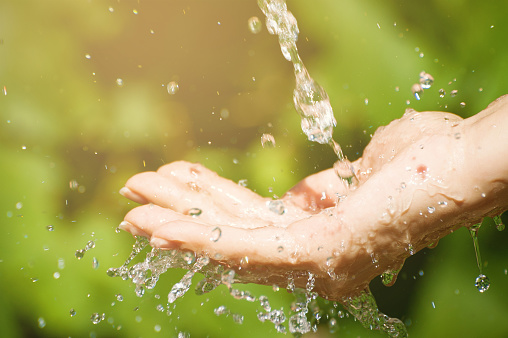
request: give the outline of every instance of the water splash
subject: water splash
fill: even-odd
[[[392,337],[399,337],[397,338],[407,337],[407,330],[403,322],[398,319],[389,317],[379,311],[374,297],[368,288],[360,292],[360,295],[353,297],[348,297],[342,300],[344,307],[366,328],[373,330],[380,330]]]
[[[198,258],[192,268],[184,275],[180,281],[174,285],[168,295],[168,303],[173,303],[177,299],[183,296],[189,289],[192,282],[192,279],[196,272],[200,271],[201,269],[209,263],[209,257],[203,256]]]
[[[113,277],[120,277],[125,280],[129,279],[129,270],[128,266],[133,259],[149,244],[149,240],[145,237],[139,236],[135,236],[136,241],[133,245],[131,253],[125,261],[123,265],[117,268],[109,268],[107,271],[108,276]]]

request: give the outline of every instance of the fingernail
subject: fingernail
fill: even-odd
[[[122,229],[120,230],[129,231],[127,230],[133,227],[133,226],[130,222],[126,221],[122,221],[119,225],[118,228]]]
[[[150,241],[150,246],[163,249],[167,248],[167,249],[175,247],[173,246],[175,245],[171,242],[161,238],[156,237],[152,237]]]
[[[129,188],[125,187],[122,187],[119,191],[119,192],[122,196],[127,197],[128,194],[132,194],[132,192]]]

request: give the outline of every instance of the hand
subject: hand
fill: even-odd
[[[455,115],[442,112],[416,112],[409,109],[403,117],[377,130],[362,157],[352,164],[359,183],[348,190],[331,169],[309,176],[288,192],[280,201],[283,213],[270,210],[270,201],[235,183],[224,178],[198,164],[176,162],[163,166],[156,172],[146,172],[133,176],[120,191],[124,196],[143,205],[129,212],[121,226],[126,231],[149,238],[152,247],[187,250],[208,255],[211,259],[235,269],[243,282],[284,285],[291,274],[297,287],[305,287],[308,271],[316,276],[315,290],[324,298],[338,300],[363,290],[374,277],[384,272],[398,271],[406,258],[461,226],[474,224],[483,217],[500,213],[508,208],[508,137],[506,132],[508,125],[508,98],[503,97],[475,116],[465,120]]]

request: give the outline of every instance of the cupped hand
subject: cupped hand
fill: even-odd
[[[450,113],[406,111],[403,117],[377,130],[361,158],[351,164],[358,181],[357,185],[348,189],[331,169],[307,177],[277,201],[262,197],[236,183],[221,177],[199,164],[176,162],[163,166],[156,172],[145,172],[133,176],[121,190],[122,195],[141,204],[127,214],[120,227],[133,234],[149,238],[151,246],[164,249],[180,249],[208,255],[212,260],[235,269],[242,282],[285,285],[289,276],[294,276],[296,287],[304,287],[310,271],[316,278],[315,291],[325,298],[337,300],[353,295],[366,287],[372,278],[384,272],[396,272],[407,257],[463,225],[469,225],[485,216],[505,210],[508,206],[507,181],[507,163],[501,163],[498,169],[478,168],[477,161],[487,161],[492,155],[492,149],[477,147],[488,140],[484,133],[494,138],[492,124],[499,130],[506,130],[508,99],[499,100],[477,115],[466,120]],[[508,141],[505,136],[499,134],[495,140]]]

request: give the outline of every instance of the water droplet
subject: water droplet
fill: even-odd
[[[181,254],[183,260],[189,265],[194,263],[196,259],[194,252],[186,251]]]
[[[369,99],[367,98],[366,97],[364,101],[365,105],[368,105],[369,103]]]
[[[444,98],[446,94],[445,90],[442,88],[440,89],[439,90],[439,96],[440,98]]]
[[[447,202],[445,201],[439,201],[438,204],[439,205],[442,207],[443,207],[447,206]]]
[[[331,318],[328,323],[328,328],[330,333],[332,334],[336,333],[339,327],[338,324],[337,320],[335,318]]]
[[[139,13],[137,9],[133,9],[132,11],[134,15],[137,15]]]
[[[69,182],[69,186],[71,190],[77,190],[79,186],[79,183],[74,179]]]
[[[188,211],[188,215],[193,217],[197,217],[201,215],[202,214],[202,210],[198,208],[192,208]]]
[[[95,243],[94,241],[91,241],[87,242],[87,243],[85,247],[85,250],[93,249],[95,247]]]
[[[240,179],[238,182],[239,185],[243,187],[247,187],[248,185],[248,180],[246,179]]]
[[[421,85],[421,84],[416,83],[412,86],[411,90],[416,99],[419,100],[421,99],[421,95],[423,94],[423,89]]]
[[[395,270],[397,271],[385,271],[381,276],[382,283],[386,286],[392,286],[396,281],[399,271]]]
[[[414,249],[411,243],[409,243],[408,246],[407,250],[408,250],[410,255],[414,255],[415,254]]]
[[[54,231],[54,226],[52,225],[47,225],[46,228],[48,231]]]
[[[85,253],[85,250],[83,249],[77,249],[75,253],[75,257],[79,260],[83,258]]]
[[[58,272],[54,272],[53,275],[54,280],[55,279],[59,279],[60,277],[60,273]]]
[[[457,95],[458,91],[459,90],[452,90],[450,93],[450,97],[455,97]]]
[[[244,316],[240,314],[236,313],[232,315],[233,321],[238,324],[242,324],[244,319]]]
[[[270,134],[263,134],[261,137],[261,144],[263,147],[264,148],[271,148],[275,147],[275,138]]]
[[[99,265],[99,263],[96,257],[93,257],[92,264],[92,265],[94,269],[98,269]]]
[[[434,81],[434,78],[429,74],[424,71],[422,71],[419,75],[419,80],[420,84],[423,89],[429,89],[432,85]]]
[[[225,305],[222,305],[214,309],[214,311],[215,315],[219,316],[224,314],[228,314],[229,312],[229,311]]]
[[[176,81],[172,81],[167,84],[167,88],[168,94],[172,95],[176,94],[179,90],[179,85]]]
[[[271,211],[279,215],[283,215],[286,211],[284,204],[281,200],[269,200],[271,201],[267,201],[267,205],[270,211]]]
[[[23,203],[21,202],[17,202],[15,206],[15,208],[19,210],[23,207]]]
[[[91,55],[87,53],[86,55],[85,53],[85,58],[87,59],[91,59]]]
[[[116,83],[118,87],[122,87],[124,84],[123,79],[119,78],[117,78],[116,81]]]
[[[76,312],[74,308],[71,308],[69,312],[70,316],[73,317],[76,315]]]
[[[44,328],[46,325],[45,319],[43,317],[39,317],[38,320],[38,327],[40,328]]]
[[[502,220],[500,216],[494,216],[492,218],[495,224],[498,231],[503,231],[505,229],[505,225],[502,221]]]
[[[280,253],[284,251],[284,247],[283,246],[279,246],[277,249],[278,252]]]
[[[476,278],[475,283],[475,285],[479,292],[483,293],[484,292],[488,290],[490,286],[490,282],[488,277],[482,274],[481,274]]]
[[[136,284],[135,290],[136,296],[141,298],[141,296],[142,298],[145,292],[145,289],[143,285],[138,284],[137,286]]]
[[[430,214],[434,213],[435,211],[435,207],[429,206],[427,209]]]
[[[97,324],[101,322],[101,321],[105,319],[105,314],[103,313],[101,314],[97,313],[93,313],[90,319],[92,323],[96,325]]]
[[[59,258],[58,261],[57,265],[59,269],[64,269],[65,267],[65,262],[63,258]]]
[[[122,300],[123,302],[123,296],[120,294],[116,294],[115,297],[117,300],[121,302]]]
[[[215,227],[212,231],[210,238],[210,241],[215,242],[216,242],[220,239],[222,232],[220,228],[221,227]]]
[[[255,34],[259,33],[262,29],[262,23],[260,19],[258,17],[254,16],[248,19],[248,27],[251,33]]]

